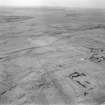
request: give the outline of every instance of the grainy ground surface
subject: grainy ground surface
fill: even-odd
[[[102,105],[105,101],[105,15],[105,10],[93,9],[77,9],[55,8],[24,8],[20,9],[16,8],[0,8],[0,105]]]

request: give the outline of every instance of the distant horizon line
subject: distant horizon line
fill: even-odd
[[[0,4],[0,8],[18,8],[16,9],[21,8],[19,9],[24,8],[30,8],[28,9],[35,8],[55,8],[58,9],[56,8],[61,9],[105,9],[105,8],[95,7],[76,7],[62,6],[1,6]]]

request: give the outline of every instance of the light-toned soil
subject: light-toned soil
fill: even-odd
[[[0,105],[100,105],[105,102],[105,58],[104,60],[105,55],[104,50],[105,52],[105,19],[103,15],[105,12],[104,10],[88,10],[77,10],[55,9],[42,8],[36,9],[2,9],[1,7],[0,14],[0,74]]]

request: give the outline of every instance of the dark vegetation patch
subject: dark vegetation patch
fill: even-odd
[[[105,49],[99,48],[90,48],[90,52],[91,54],[89,58],[90,61],[95,63],[100,64],[105,62]]]
[[[12,16],[1,16],[0,23],[4,23],[13,22],[18,22],[28,20],[33,18],[34,17],[26,16],[14,16],[10,15]]]
[[[74,84],[76,84],[80,90],[79,91],[81,91],[81,94],[80,95],[87,96],[88,94],[91,94],[91,92],[96,88],[96,86],[90,77],[88,76],[88,74],[85,73],[81,73],[81,72],[74,72],[70,74],[69,75],[68,77],[74,82]],[[81,91],[82,90],[82,91]]]

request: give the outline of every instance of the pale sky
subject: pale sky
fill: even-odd
[[[85,8],[89,7],[90,8],[92,7],[95,8],[93,7],[98,8],[105,8],[105,0],[0,0],[0,6],[56,6],[71,7],[87,7]]]

